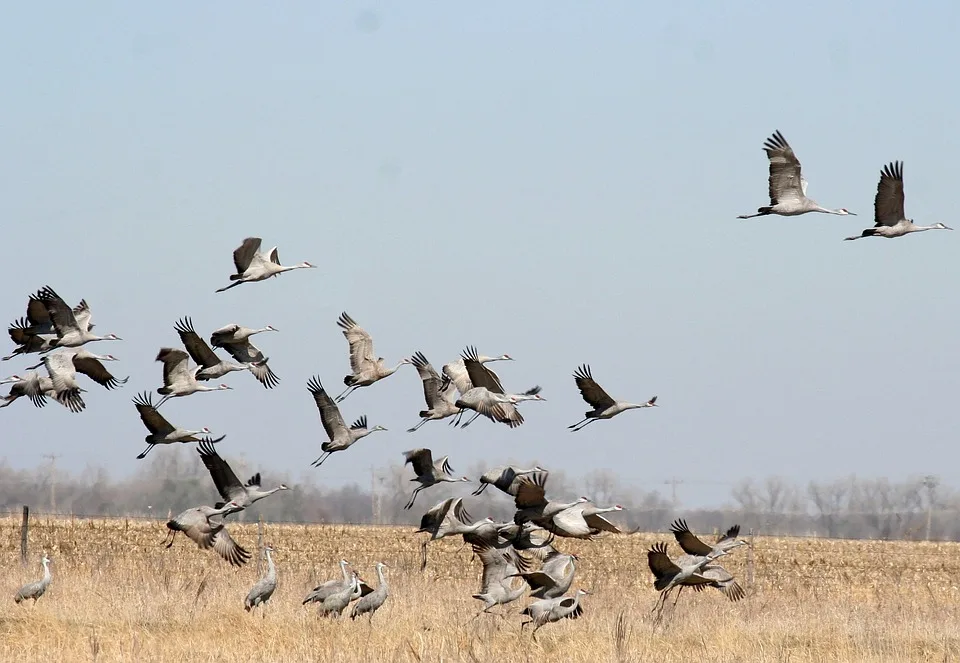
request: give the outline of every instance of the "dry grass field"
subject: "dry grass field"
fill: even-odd
[[[519,627],[521,601],[509,607],[506,619],[489,614],[471,621],[480,604],[469,596],[477,589],[479,565],[459,542],[447,539],[430,545],[430,567],[419,573],[418,537],[408,528],[381,527],[266,525],[266,540],[274,545],[280,584],[264,615],[245,613],[241,602],[257,576],[253,561],[238,571],[180,536],[170,551],[159,546],[166,532],[162,521],[32,519],[29,568],[19,566],[19,520],[0,518],[0,560],[4,569],[0,607],[0,661],[222,661],[226,662],[381,661],[658,661],[960,661],[960,547],[956,544],[846,541],[757,537],[755,544],[755,577],[746,600],[730,605],[719,592],[685,592],[676,609],[666,613],[663,624],[655,630],[650,612],[656,598],[646,566],[645,550],[656,540],[672,540],[663,535],[639,534],[591,542],[563,541],[563,548],[581,555],[577,585],[592,589],[582,618],[544,626],[535,644]],[[314,608],[301,606],[302,597],[318,581],[338,576],[337,560],[348,558],[369,582],[376,581],[372,565],[380,559],[388,565],[392,596],[371,622],[319,619]],[[16,606],[12,597],[21,584],[39,577],[39,555],[45,550],[53,557],[54,584],[36,605]],[[256,525],[232,526],[233,536],[252,551],[256,546]],[[745,554],[741,548],[727,564],[746,587]]]

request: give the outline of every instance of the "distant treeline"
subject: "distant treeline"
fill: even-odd
[[[620,482],[611,470],[598,470],[578,478],[551,471],[549,490],[558,500],[586,495],[602,506],[619,503],[628,509],[616,518],[631,530],[664,531],[675,516],[684,517],[695,530],[710,532],[739,522],[744,535],[751,530],[768,535],[791,535],[842,538],[960,540],[960,494],[941,486],[935,477],[922,477],[898,483],[882,479],[846,478],[798,485],[774,476],[762,481],[743,480],[731,490],[731,502],[714,509],[690,510],[675,506],[657,491],[638,490]],[[24,503],[39,513],[49,512],[91,516],[130,516],[163,518],[199,504],[211,504],[219,499],[207,471],[188,447],[174,447],[147,459],[133,476],[114,480],[104,468],[89,467],[78,474],[68,473],[47,462],[31,470],[16,470],[0,461],[0,512],[18,512]],[[261,470],[265,489],[282,482],[292,489],[262,501],[236,517],[248,519],[261,515],[270,522],[415,524],[424,510],[450,495],[467,495],[463,487],[440,485],[422,493],[411,511],[401,509],[411,491],[409,472],[396,465],[369,473],[366,482],[331,489],[318,484],[323,470],[294,479],[286,473]],[[512,517],[512,502],[493,488],[466,502],[475,519],[490,516],[503,521]],[[242,459],[229,459],[238,476],[244,481],[257,470],[245,467]],[[466,472],[474,478],[489,468],[477,466]]]

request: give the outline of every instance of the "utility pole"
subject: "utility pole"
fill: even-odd
[[[678,477],[673,477],[669,479],[664,481],[664,484],[671,485],[672,504],[674,509],[676,510],[679,504],[677,494],[677,485],[685,482],[681,479],[676,478]]]
[[[50,484],[50,509],[52,513],[57,513],[56,498],[56,480],[57,482],[55,463],[57,458],[61,457],[61,454],[44,454],[42,457],[51,461],[48,470],[48,481]]]
[[[927,513],[925,539],[926,541],[930,540],[932,520],[933,505],[935,500],[935,491],[939,483],[939,479],[935,476],[931,475],[927,475],[921,484],[927,489]]]
[[[377,490],[376,473],[374,467],[371,465],[370,470],[371,485],[370,483],[371,501],[371,515],[373,524],[380,524],[381,510],[380,497]]]

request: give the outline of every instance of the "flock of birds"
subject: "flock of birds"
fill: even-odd
[[[584,496],[567,503],[546,498],[548,471],[539,466],[528,469],[505,466],[492,469],[480,477],[479,496],[490,484],[514,499],[516,511],[512,522],[473,521],[460,497],[446,499],[426,511],[417,530],[430,536],[423,544],[421,568],[427,567],[427,542],[454,535],[462,536],[482,565],[481,590],[472,597],[484,603],[479,615],[517,600],[529,590],[534,601],[522,611],[535,631],[547,623],[580,616],[585,588],[570,593],[579,558],[555,547],[558,538],[592,539],[624,532],[603,515],[624,510],[622,506],[599,507]],[[174,324],[184,349],[163,346],[155,357],[163,366],[159,403],[146,390],[133,401],[147,431],[145,456],[157,445],[193,442],[223,501],[188,509],[167,522],[169,548],[180,531],[203,549],[210,549],[232,565],[241,566],[252,556],[226,531],[226,517],[288,487],[282,484],[265,491],[259,473],[243,483],[218,453],[209,428],[187,429],[171,424],[158,410],[169,399],[232,388],[205,384],[234,372],[247,371],[268,390],[280,384],[263,352],[250,341],[253,335],[278,331],[271,326],[250,329],[233,323],[213,331],[207,344],[187,316]],[[347,450],[360,439],[385,428],[360,417],[348,426],[338,406],[352,393],[391,376],[406,364],[412,364],[420,376],[426,406],[410,433],[431,422],[450,418],[451,425],[467,427],[480,417],[514,429],[525,421],[519,409],[525,401],[544,401],[539,385],[520,392],[507,391],[489,363],[513,360],[509,355],[485,356],[471,345],[438,372],[420,351],[390,367],[374,352],[372,336],[344,311],[336,322],[348,342],[351,373],[344,377],[345,391],[332,398],[317,375],[307,382],[327,438],[313,466],[321,466],[332,454]],[[90,306],[83,300],[73,308],[48,286],[29,298],[26,316],[9,325],[9,335],[17,347],[6,359],[29,354],[42,354],[42,362],[1,382],[13,384],[0,409],[25,396],[40,408],[51,398],[76,414],[85,409],[77,372],[111,390],[127,382],[112,375],[103,364],[117,359],[111,355],[96,355],[83,348],[88,342],[122,340],[114,334],[94,335]],[[695,536],[681,519],[670,526],[683,555],[671,559],[666,543],[657,543],[648,551],[648,564],[660,596],[654,608],[660,616],[669,593],[677,589],[675,602],[684,587],[719,589],[731,602],[744,598],[744,590],[717,560],[744,544],[735,525],[710,545]],[[791,216],[812,212],[850,215],[849,210],[825,208],[805,196],[807,187],[797,156],[779,131],[763,144],[769,161],[769,205],[739,219],[773,214]],[[382,561],[375,564],[379,585],[374,589],[341,559],[342,577],[317,585],[302,602],[318,604],[319,614],[338,616],[355,600],[352,617],[376,612],[390,594]],[[920,231],[949,228],[941,223],[923,227],[904,217],[903,164],[897,161],[883,168],[875,200],[875,225],[846,240],[873,236],[893,238]],[[276,247],[263,254],[259,238],[246,238],[233,254],[236,271],[218,292],[275,277],[287,271],[315,267],[310,262],[281,266]],[[583,364],[572,375],[589,411],[569,428],[573,432],[631,409],[657,407],[657,396],[639,403],[615,400],[594,380],[590,366]],[[455,477],[447,455],[434,459],[431,449],[418,448],[403,453],[417,484],[404,508],[411,509],[421,492],[443,482],[470,482],[469,477]],[[264,547],[268,570],[244,599],[247,611],[268,602],[277,585],[272,546]],[[40,598],[51,582],[48,556],[43,557],[44,578],[19,590],[15,601]],[[224,349],[234,361],[222,360],[215,349]]]

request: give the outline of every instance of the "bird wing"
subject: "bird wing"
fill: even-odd
[[[455,501],[461,498],[448,498],[435,505],[425,512],[421,518],[419,531],[428,532],[438,532],[445,519],[448,512]]]
[[[280,261],[278,251],[278,247],[273,247],[269,254],[269,260],[275,264],[280,265]]]
[[[153,407],[151,396],[149,392],[143,392],[135,397],[133,401],[140,416],[145,426],[151,433],[165,435],[176,429]]]
[[[561,553],[555,551],[547,555],[540,570],[543,573],[548,574],[551,579],[554,580],[554,584],[559,584],[559,581],[566,577],[572,565],[572,555]]]
[[[37,296],[29,296],[26,317],[32,327],[50,327],[52,331],[52,322],[46,306],[42,300]]]
[[[612,406],[616,403],[614,399],[607,394],[594,380],[589,365],[584,364],[574,372],[574,378],[577,386],[585,402],[597,409],[605,409]]]
[[[717,539],[717,543],[725,542],[726,541],[736,539],[739,535],[740,527],[737,523],[729,528],[726,532],[720,535]]]
[[[50,317],[51,322],[58,336],[62,337],[66,334],[72,331],[79,331],[79,326],[72,310],[60,296],[48,286],[40,290],[37,296],[44,304]]]
[[[175,325],[175,329],[178,333],[183,344],[193,361],[199,365],[207,368],[215,366],[220,363],[220,359],[207,344],[196,332],[193,326],[192,321],[188,316],[178,321]]]
[[[192,377],[188,368],[189,357],[187,353],[181,350],[173,348],[161,348],[155,360],[163,362],[163,380],[166,385],[174,384],[182,381],[189,382]]]
[[[405,464],[410,463],[418,477],[431,474],[433,470],[433,464],[432,453],[430,449],[422,448],[417,448],[403,453],[405,460]]]
[[[234,541],[227,530],[222,526],[213,534],[212,546],[217,554],[232,565],[237,566],[243,565],[251,556],[249,552]]]
[[[422,382],[423,390],[426,404],[428,408],[433,409],[440,401],[442,397],[440,393],[441,383],[441,378],[423,354],[424,353],[418,351],[412,356],[411,361],[417,370]]]
[[[43,363],[47,370],[53,385],[54,390],[58,393],[75,388],[75,369],[73,363],[71,354],[64,352],[57,352],[44,356]]]
[[[94,326],[91,321],[92,319],[92,312],[85,299],[72,309],[76,321],[81,330],[90,331]]]
[[[898,161],[887,165],[882,169],[875,199],[875,227],[896,225],[905,218],[904,203],[904,192],[902,166],[902,162]]]
[[[197,449],[203,463],[209,472],[222,499],[239,501],[247,496],[246,490],[230,466],[218,453],[209,439],[205,438],[199,444]]]
[[[444,365],[442,369],[443,373],[453,384],[460,394],[464,394],[471,390],[474,386],[471,382],[466,370],[463,359],[459,358],[458,360]]]
[[[241,343],[230,343],[226,342],[222,345],[235,360],[241,363],[250,364],[250,371],[259,382],[266,388],[272,388],[278,385],[279,379],[267,364],[268,359],[264,355],[261,350],[249,341],[245,340]]]
[[[667,548],[666,543],[660,542],[653,545],[648,552],[648,564],[651,571],[658,580],[667,577],[673,577],[682,570],[668,557]]]
[[[347,432],[347,428],[343,418],[337,406],[324,389],[321,384],[318,377],[312,377],[308,383],[308,389],[312,394],[319,411],[321,422],[331,442],[337,436]]]
[[[536,472],[519,477],[518,488],[515,497],[515,505],[517,509],[527,508],[545,505],[547,503],[545,497],[545,485],[550,472],[545,471],[540,472]]]
[[[728,599],[735,602],[745,597],[745,593],[742,587],[737,583],[732,575],[721,566],[716,564],[712,564],[702,568],[698,575],[699,575],[714,582],[713,586],[720,590]],[[694,587],[699,590],[703,585],[699,585]]]
[[[440,468],[441,471],[447,475],[452,476],[453,469],[448,460],[448,456],[444,456],[436,461],[436,466]]]
[[[496,586],[512,583],[512,578],[507,577],[521,572],[518,566],[524,566],[523,561],[512,547],[498,548],[485,543],[473,544],[473,552],[480,560],[483,566],[480,593],[487,593]]]
[[[713,547],[705,543],[691,532],[684,519],[677,519],[671,526],[671,530],[680,546],[687,554],[699,556],[705,556],[709,554],[713,551]]]
[[[230,324],[216,330],[211,334],[210,343],[216,347],[222,347],[222,343],[231,341],[234,337],[235,333],[239,330],[240,326],[236,324]]]
[[[243,240],[242,244],[233,252],[233,258],[237,274],[243,274],[248,268],[254,257],[259,250],[261,245],[261,238],[251,237]]]
[[[73,357],[73,365],[76,371],[82,373],[109,390],[118,387],[127,382],[129,378],[118,379],[109,372],[105,367],[102,362],[94,358],[75,355]]]
[[[374,354],[372,337],[353,320],[347,313],[343,312],[337,322],[348,342],[349,346],[351,369],[354,375],[360,374],[372,364],[376,363],[376,358]]]
[[[470,346],[464,350],[462,356],[465,368],[470,381],[474,387],[483,387],[494,393],[502,394],[505,393],[499,378],[493,371],[482,364],[479,359],[475,346]]]
[[[779,131],[775,131],[773,135],[764,142],[764,149],[769,160],[769,194],[771,205],[788,202],[799,203],[804,197],[801,185],[801,165],[793,150]]]
[[[622,530],[614,524],[599,514],[587,514],[583,516],[583,518],[587,525],[593,530],[598,530],[618,534],[622,533]]]

